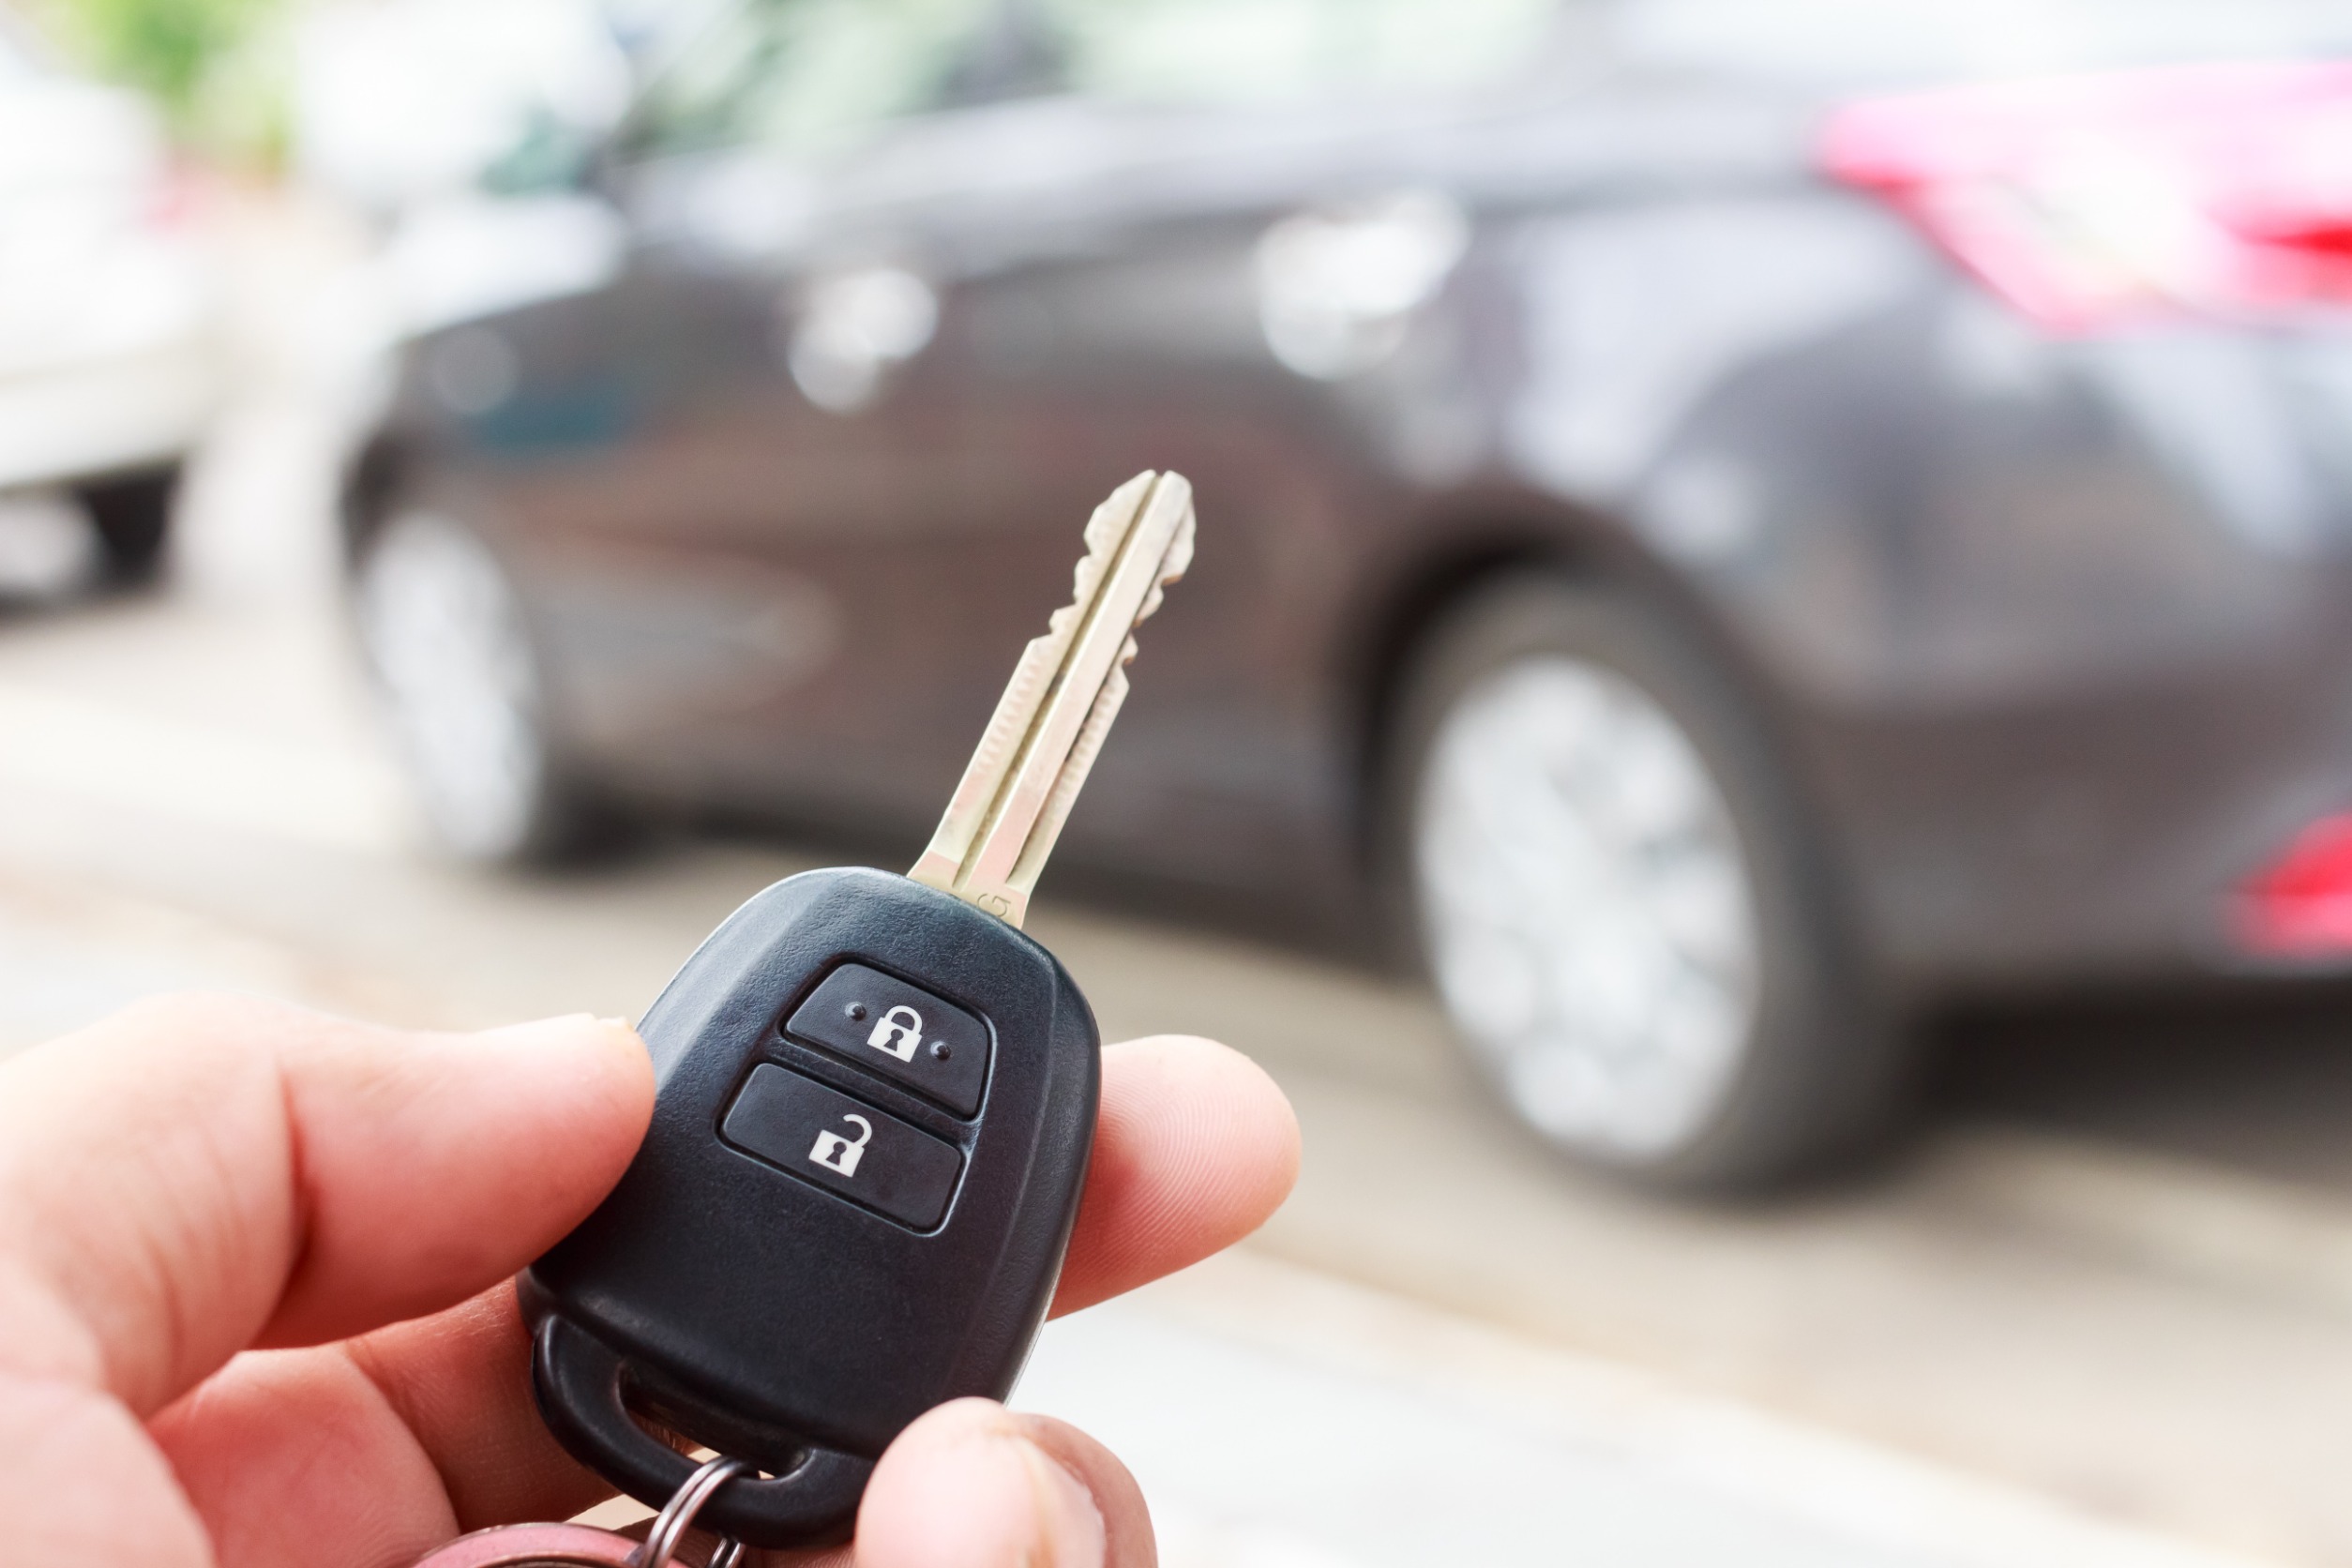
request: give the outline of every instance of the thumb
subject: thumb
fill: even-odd
[[[934,1409],[905,1430],[881,1459],[860,1507],[855,1551],[856,1568],[1152,1568],[1156,1557],[1147,1508],[1133,1477],[1107,1449],[1072,1426],[1046,1417],[1013,1412],[991,1401],[971,1397]]]

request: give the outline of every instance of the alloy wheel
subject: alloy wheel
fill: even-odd
[[[1758,1025],[1763,950],[1755,885],[1730,810],[1692,738],[1660,702],[1618,671],[1591,659],[1544,652],[1494,667],[1461,691],[1430,736],[1411,829],[1425,943],[1447,1009],[1506,1095],[1528,1122],[1563,1146],[1611,1160],[1642,1162],[1670,1155],[1696,1137],[1731,1091]]]

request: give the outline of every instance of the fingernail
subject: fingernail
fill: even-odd
[[[1022,1438],[1012,1440],[1031,1475],[1035,1500],[1040,1544],[1046,1548],[1033,1560],[1059,1568],[1096,1568],[1107,1560],[1107,1532],[1102,1515],[1091,1493],[1069,1470],[1035,1444]]]
[[[1076,1478],[1027,1439],[1001,1429],[969,1439],[959,1462],[946,1468],[942,1479],[957,1499],[940,1499],[939,1517],[964,1520],[967,1556],[938,1559],[943,1567],[952,1560],[957,1568],[1096,1568],[1105,1558],[1105,1529],[1093,1500]]]

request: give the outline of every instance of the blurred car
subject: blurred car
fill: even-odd
[[[1527,1123],[1573,1155],[1660,1181],[1736,1185],[1784,1177],[1870,1138],[1901,1086],[1907,1022],[1924,1001],[2053,981],[2341,966],[2352,949],[2352,17],[2283,0],[2199,5],[1438,0],[745,0],[659,69],[597,167],[630,241],[601,280],[424,336],[348,490],[357,614],[434,822],[458,850],[489,859],[554,852],[615,812],[687,807],[850,826],[919,844],[1024,641],[1064,596],[1079,525],[1103,493],[1144,467],[1188,475],[1201,519],[1194,574],[1146,629],[1137,691],[1062,841],[1057,868],[1426,965],[1471,1055]]]
[[[226,384],[219,290],[191,227],[191,204],[151,113],[136,97],[77,79],[47,64],[0,11],[0,508],[13,519],[86,523],[101,575],[118,584],[147,579],[160,563],[178,473],[222,404]]]

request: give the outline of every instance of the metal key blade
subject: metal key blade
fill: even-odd
[[[1195,526],[1189,484],[1181,475],[1147,472],[1123,485],[1095,510],[1085,530],[1086,553],[1076,566],[1073,602],[1051,616],[1047,632],[1028,644],[927,849],[909,875],[1020,926],[1035,882],[1127,691],[1124,665],[1135,656],[1134,627],[1158,609],[1165,586],[1180,578],[1190,562]]]

